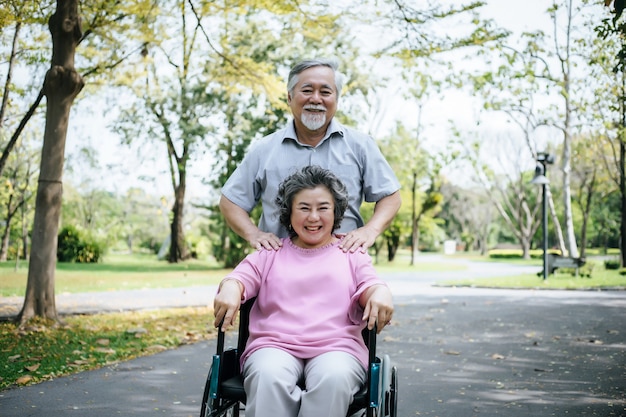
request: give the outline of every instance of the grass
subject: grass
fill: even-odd
[[[93,264],[58,263],[55,274],[55,292],[61,293],[98,292],[153,288],[171,288],[217,284],[228,271],[213,262],[193,260],[180,264],[171,264],[165,261],[160,261],[153,255],[111,255],[107,256],[103,263]],[[0,263],[0,296],[21,296],[25,294],[28,271],[28,265],[23,263],[16,272],[14,262]]]
[[[139,254],[127,255],[120,254],[107,256],[103,263],[93,264],[58,263],[55,274],[55,290],[58,294],[69,293],[118,291],[140,289],[189,287],[207,285],[216,285],[230,271],[213,262],[194,260],[179,264],[171,264],[156,259],[155,255]],[[23,263],[16,272],[14,262],[0,263],[0,296],[24,296],[26,288],[28,265]],[[375,266],[379,272],[405,271],[408,267],[408,255],[401,253],[395,262],[389,263],[381,256],[380,263]],[[439,262],[418,262],[410,268],[421,271],[436,271],[455,270],[464,267],[453,264],[443,264]]]
[[[15,386],[33,384],[61,376],[98,368],[118,362],[124,361],[214,337],[215,331],[212,325],[212,310],[205,308],[181,308],[174,309],[90,315],[91,316],[69,316],[63,319],[66,323],[61,326],[40,320],[33,320],[24,328],[18,328],[16,323],[0,323],[0,390]]]
[[[94,369],[214,337],[215,331],[212,326],[212,311],[208,308],[182,308],[150,311],[139,311],[63,317],[63,326],[35,319],[22,329],[12,322],[0,322],[0,390],[22,385],[27,385],[86,370]],[[107,257],[103,263],[93,265],[77,264],[58,264],[55,276],[57,293],[70,292],[113,291],[144,288],[168,288],[217,284],[228,271],[211,262],[193,261],[182,264],[169,264],[147,255],[116,255]],[[448,281],[442,285],[502,288],[540,288],[579,289],[626,288],[626,277],[617,271],[608,271],[599,263],[595,263],[592,278],[575,277],[563,272],[552,275],[546,281],[534,274],[469,280]],[[465,268],[462,264],[451,262],[419,262],[410,267],[407,252],[399,252],[395,263],[388,263],[382,257],[376,267],[380,273],[460,270]],[[0,263],[0,296],[24,296],[27,278],[27,265],[22,265],[16,272],[14,262]],[[541,260],[519,261],[513,262],[537,265],[540,271]],[[458,258],[468,259],[466,254],[458,254]],[[471,257],[484,262],[490,259]]]
[[[587,265],[592,265],[590,276],[584,276],[589,270],[589,266],[585,266],[579,270],[579,275],[575,276],[575,270],[571,269],[558,269],[544,280],[542,274],[525,274],[513,276],[467,279],[452,280],[441,282],[440,286],[472,287],[479,288],[501,288],[524,289],[541,289],[592,290],[615,289],[626,289],[626,275],[622,275],[618,270],[608,270],[602,265],[597,262],[589,261]],[[538,264],[538,271],[541,272],[541,263]]]

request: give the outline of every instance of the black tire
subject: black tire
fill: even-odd
[[[395,366],[392,368],[391,381],[390,390],[389,409],[389,413],[390,417],[397,417],[397,413],[398,407],[397,408],[398,396],[398,382],[397,369]]]
[[[206,381],[201,405],[200,417],[208,417],[211,412],[211,404],[212,400],[210,400],[209,395],[212,367],[209,371]]]

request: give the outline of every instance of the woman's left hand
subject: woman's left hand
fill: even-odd
[[[377,333],[380,333],[381,330],[391,322],[394,310],[393,305],[392,295],[389,289],[384,285],[376,285],[371,287],[363,294],[362,299],[364,299],[364,309],[363,320],[367,320],[367,326],[371,331],[376,323],[377,325]]]

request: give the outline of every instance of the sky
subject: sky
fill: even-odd
[[[164,150],[160,148],[151,149],[146,146],[138,149],[120,145],[119,138],[107,131],[106,125],[108,110],[101,114],[99,109],[105,109],[107,105],[104,101],[96,104],[78,103],[72,111],[70,132],[68,132],[67,147],[68,166],[75,171],[67,171],[65,177],[75,184],[82,180],[88,183],[97,183],[112,191],[122,192],[132,184],[140,186],[152,193],[168,196],[172,194],[172,187],[169,177],[167,163],[163,158]],[[551,23],[545,11],[550,4],[551,0],[527,0],[521,1],[499,0],[488,0],[482,11],[482,16],[494,19],[498,25],[507,28],[515,33],[542,28],[549,29]],[[476,125],[476,114],[477,102],[464,93],[450,92],[443,99],[430,101],[424,108],[423,120],[427,120],[431,129],[428,135],[436,143],[444,133],[441,131],[452,114],[458,126],[471,128]],[[399,117],[406,121],[408,126],[417,126],[416,107],[410,105],[398,104],[392,106],[392,112],[387,112],[385,123],[389,125],[394,123],[394,117]],[[100,169],[94,172],[88,170],[83,157],[77,153],[77,149],[86,144],[97,150]],[[207,191],[207,187],[200,184],[200,179],[205,173],[205,167],[197,163],[194,169],[195,174],[190,180],[189,192],[202,194]],[[505,128],[501,119],[493,117],[482,123],[483,128],[489,128],[490,123],[494,131]],[[138,153],[147,159],[138,166],[136,161]],[[152,180],[139,182],[132,180],[139,177],[152,178]],[[209,200],[216,199],[216,195],[204,194]],[[156,178],[152,174],[155,170],[160,173]],[[205,164],[207,172],[210,164]]]

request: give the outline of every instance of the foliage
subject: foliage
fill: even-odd
[[[619,260],[605,260],[604,263],[604,267],[608,270],[616,270],[620,269],[621,265]]]
[[[14,323],[0,323],[0,345],[4,347],[0,352],[0,361],[1,367],[0,390],[17,386],[27,385],[82,371],[100,368],[111,363],[128,360],[215,337],[215,330],[210,324],[211,309],[206,308],[187,308],[130,312],[66,317],[64,326],[54,326],[48,321],[41,319],[32,319],[21,329]]]
[[[522,259],[524,254],[522,249],[495,249],[487,251],[489,258],[496,259]],[[530,258],[537,259],[542,259],[543,251],[539,249],[529,251]],[[548,253],[556,254],[560,255],[562,253],[557,250],[548,250]]]
[[[61,262],[94,263],[99,262],[103,252],[103,248],[99,243],[83,234],[75,226],[67,225],[61,230],[58,237],[57,260]]]

